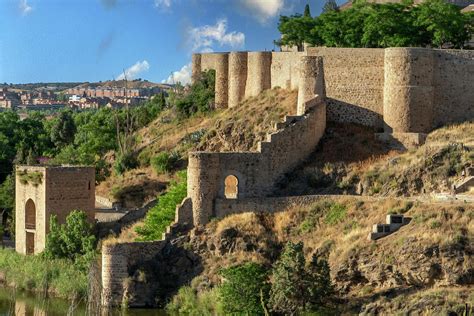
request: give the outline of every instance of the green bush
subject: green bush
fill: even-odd
[[[153,168],[157,174],[167,173],[171,171],[175,166],[179,159],[179,155],[178,154],[174,152],[170,154],[171,153],[165,152],[163,152],[150,159],[150,163]]]
[[[244,312],[248,315],[266,315],[265,303],[268,299],[269,286],[268,281],[268,271],[264,266],[254,263],[247,263],[225,269],[221,271],[224,281],[219,291],[221,303],[225,314],[236,314]]]
[[[166,307],[167,312],[172,315],[187,315],[204,316],[223,315],[222,309],[219,301],[218,288],[214,288],[210,290],[205,290],[198,293],[188,285],[180,288],[178,292]]]
[[[167,227],[174,221],[176,206],[181,203],[186,196],[187,192],[186,175],[186,171],[181,171],[177,173],[179,180],[176,182],[172,182],[169,187],[167,192],[159,197],[157,205],[149,210],[145,218],[143,226],[135,228],[139,236],[138,241],[145,241],[160,240]]]
[[[333,292],[333,288],[331,283],[329,266],[326,260],[320,259],[314,254],[311,262],[307,267],[303,251],[303,242],[296,243],[288,242],[285,247],[280,259],[275,263],[272,272],[272,281],[269,304],[272,311],[281,314],[287,314],[294,315],[319,309],[327,304]]]
[[[329,225],[333,225],[337,224],[342,221],[345,217],[347,213],[347,208],[345,205],[337,203],[333,203],[330,207],[328,212],[325,217],[324,222]]]
[[[203,72],[199,78],[191,85],[188,91],[181,94],[172,96],[171,101],[174,104],[179,115],[183,117],[189,117],[197,113],[202,113],[210,111],[214,107],[215,87],[215,70],[208,70],[210,71]]]
[[[59,225],[55,215],[51,216],[50,223],[50,231],[47,236],[44,257],[50,259],[66,259],[74,261],[77,264],[85,269],[88,269],[88,261],[94,257],[96,243],[96,239],[93,234],[92,225],[88,223],[86,214],[82,211],[73,211],[67,216],[65,225]]]

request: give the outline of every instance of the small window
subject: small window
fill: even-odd
[[[230,175],[225,178],[225,197],[228,199],[237,199],[238,197],[238,179],[237,177],[233,175]]]
[[[92,182],[88,181],[88,190],[91,190],[91,183]]]

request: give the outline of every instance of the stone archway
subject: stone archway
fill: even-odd
[[[238,186],[239,182],[237,177],[233,175],[230,175],[225,178],[225,189],[224,193],[226,198],[229,199],[237,199],[238,197]]]
[[[36,207],[34,202],[30,198],[25,205],[25,222],[26,238],[25,242],[26,248],[26,254],[31,255],[29,254],[34,254],[35,250],[35,240],[36,218]]]

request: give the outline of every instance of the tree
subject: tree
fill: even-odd
[[[310,8],[309,4],[306,4],[305,7],[303,16],[306,17],[310,17],[311,19],[311,15]]]
[[[303,242],[296,243],[288,242],[286,245],[280,258],[275,264],[272,271],[272,283],[270,293],[270,305],[273,311],[278,313],[292,315],[299,314],[305,311],[310,311],[318,308],[327,303],[328,299],[332,292],[332,287],[329,272],[329,267],[326,261],[315,257],[307,268],[303,250]]]
[[[338,11],[339,9],[339,8],[335,0],[327,0],[324,5],[323,8],[322,12],[325,13],[332,11]]]
[[[73,116],[71,111],[67,110],[68,111],[62,111],[51,128],[51,140],[57,148],[61,148],[73,142],[76,131],[76,126],[74,121]]]
[[[446,2],[443,0],[427,0],[414,9],[416,13],[416,25],[426,30],[430,37],[432,45],[441,48],[446,45],[453,46],[456,48],[462,48],[472,33],[473,21],[471,20],[469,15],[462,14],[457,6]]]
[[[221,303],[226,314],[237,314],[244,313],[248,315],[265,315],[265,302],[268,296],[269,287],[268,280],[268,272],[264,266],[251,262],[228,268],[221,271],[224,281],[219,291]]]
[[[12,234],[14,233],[14,212],[13,212],[15,204],[15,181],[14,176],[8,175],[5,180],[0,186],[0,225],[3,227],[7,226],[7,230]],[[6,219],[7,223],[4,222],[4,219]]]
[[[302,16],[297,14],[289,17],[287,16],[280,16],[278,28],[282,35],[281,39],[274,42],[280,46],[296,46],[298,49],[298,51],[303,51],[305,42],[314,45],[319,44],[316,38],[311,35],[311,31],[316,25],[316,20],[308,16]]]
[[[71,260],[76,262],[85,256],[89,256],[95,252],[96,239],[92,232],[92,225],[88,223],[86,214],[82,211],[75,210],[67,216],[65,225],[59,225],[55,215],[51,216],[50,223],[50,231],[47,236],[44,254],[47,258],[55,259],[62,258]]]

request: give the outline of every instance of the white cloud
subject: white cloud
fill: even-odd
[[[242,6],[247,10],[261,22],[264,23],[269,19],[278,15],[283,8],[284,8],[285,0],[239,0]]]
[[[172,4],[172,0],[154,0],[154,4],[156,8],[163,9],[168,9],[170,8]]]
[[[33,8],[28,4],[28,0],[19,0],[19,8],[21,12],[22,15],[27,15],[31,12]]]
[[[195,51],[208,52],[213,51],[212,47],[216,44],[220,46],[228,46],[232,48],[239,48],[244,46],[245,42],[245,35],[240,32],[227,32],[227,19],[219,19],[215,25],[207,25],[188,29],[187,35],[192,51],[197,52]]]
[[[116,78],[118,80],[122,80],[126,78],[128,80],[137,79],[138,75],[149,70],[150,66],[148,62],[145,60],[141,61],[139,61],[127,69],[125,70],[125,74],[123,73]]]
[[[178,71],[173,72],[167,79],[162,81],[162,83],[173,84],[179,82],[184,85],[191,83],[191,79],[192,67],[191,63],[188,64],[184,66]]]

